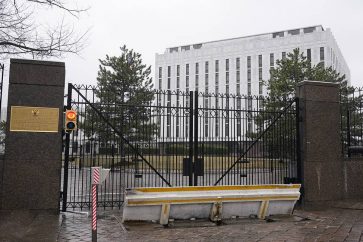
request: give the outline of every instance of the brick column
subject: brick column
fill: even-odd
[[[8,107],[5,158],[4,162],[3,179],[2,189],[0,198],[1,202],[0,209],[15,210],[20,209],[25,210],[32,209],[52,211],[58,213],[59,207],[62,145],[62,138],[61,134],[64,97],[65,69],[65,63],[42,61],[11,59],[9,82]],[[53,132],[34,132],[34,130],[20,132],[15,130],[10,131],[10,121],[12,117],[11,110],[15,106],[30,107],[32,113],[42,118],[44,111],[40,110],[38,115],[37,111],[37,107],[59,110],[59,115],[52,115],[53,119],[59,120],[58,126],[56,122],[52,122],[55,127]],[[26,124],[27,120],[22,120],[17,123]]]
[[[339,85],[334,83],[327,82],[305,81],[299,84],[297,88],[297,95],[300,99],[300,113],[301,121],[300,125],[301,137],[301,146],[302,174],[304,189],[304,199],[305,205],[314,205],[323,204],[328,201],[338,200],[343,198],[343,175],[342,171],[343,167],[341,156],[340,129]]]

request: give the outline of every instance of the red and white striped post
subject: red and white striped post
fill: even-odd
[[[100,167],[92,167],[92,242],[97,242],[97,187],[100,182]]]

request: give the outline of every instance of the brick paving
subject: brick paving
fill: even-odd
[[[259,220],[254,218],[246,219],[235,219],[225,220],[222,225],[218,226],[206,220],[194,221],[172,221],[169,227],[164,227],[156,223],[134,223],[123,225],[121,222],[122,216],[119,211],[111,211],[103,212],[98,221],[98,241],[216,241],[220,242],[229,241],[363,241],[363,210],[359,209],[346,209],[333,208],[322,211],[308,211],[296,210],[293,217],[276,217],[265,220]],[[58,238],[58,241],[91,241],[90,216],[74,213],[63,213],[63,220]]]

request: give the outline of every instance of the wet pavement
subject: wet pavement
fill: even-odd
[[[240,218],[225,220],[220,226],[206,220],[184,221],[172,221],[167,228],[156,223],[135,223],[121,224],[122,214],[121,210],[105,211],[99,210],[98,229],[98,241],[220,241],[341,241],[363,241],[363,203],[342,203],[337,204],[332,208],[321,210],[313,210],[309,211],[295,210],[293,216],[271,217],[265,220],[261,220],[254,218]],[[18,213],[0,213],[0,241],[91,241],[90,214],[86,212],[66,212],[59,215],[41,214],[36,215],[28,212],[25,216]]]
[[[296,210],[293,216],[287,217],[272,217],[266,220],[259,220],[255,218],[235,219],[225,220],[222,225],[217,225],[206,220],[184,221],[172,221],[169,227],[164,227],[156,223],[133,223],[125,225],[121,224],[121,214],[114,214],[106,212],[99,220],[98,237],[98,241],[358,241],[363,240],[363,210],[333,208],[322,211],[306,211]],[[90,224],[90,218],[84,215],[66,214],[63,220],[62,228],[60,232],[59,241],[91,241]]]

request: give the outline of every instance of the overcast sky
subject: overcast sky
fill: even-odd
[[[119,47],[124,44],[142,54],[146,64],[154,66],[155,53],[163,53],[165,48],[182,45],[262,33],[321,24],[325,28],[331,28],[333,33],[351,71],[352,84],[356,86],[363,86],[363,0],[231,0],[109,0],[105,1],[93,0],[73,0],[78,2],[80,6],[90,6],[89,11],[81,16],[79,21],[74,20],[75,26],[79,31],[90,29],[88,44],[80,56],[67,56],[60,61],[66,62],[66,78],[68,82],[96,84],[96,80],[99,58],[104,58],[106,54],[113,55],[120,55]]]

